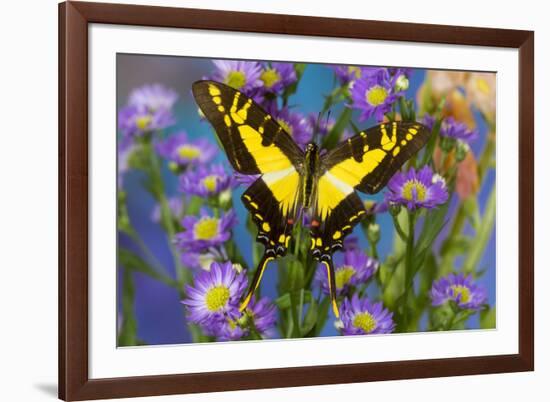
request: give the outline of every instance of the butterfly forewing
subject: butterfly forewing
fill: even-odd
[[[249,97],[224,84],[212,81],[199,81],[194,83],[192,89],[195,99],[201,110],[214,128],[233,168],[244,175],[260,174],[288,169],[292,167],[296,168],[303,159],[303,152],[277,122],[256,103]]]
[[[344,184],[362,192],[372,194],[381,190],[401,166],[424,146],[431,134],[430,130],[425,126],[416,122],[390,122],[375,126],[343,142],[327,154],[322,161],[322,169],[324,173],[328,173]]]

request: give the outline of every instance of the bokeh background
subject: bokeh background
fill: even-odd
[[[180,97],[174,109],[177,124],[167,129],[168,133],[185,130],[191,138],[205,137],[216,144],[214,133],[208,123],[201,119],[191,93],[191,84],[214,71],[211,60],[184,57],[119,54],[117,58],[117,109],[124,106],[132,90],[145,84],[159,83],[176,91]],[[186,327],[184,312],[176,290],[137,271],[134,275],[135,285],[135,309],[138,338],[146,344],[170,344],[192,342]],[[124,186],[127,193],[128,212],[133,225],[160,262],[175,276],[173,263],[166,236],[160,225],[151,220],[156,201],[143,187],[144,174],[138,171],[129,171],[124,178]],[[296,110],[304,114],[317,113],[323,106],[324,96],[333,89],[334,73],[328,66],[321,64],[308,64],[301,80],[297,93],[292,96],[291,103]],[[496,300],[496,249],[495,228],[493,228],[491,238],[479,264],[487,272],[477,281],[487,289],[488,303],[494,307]],[[246,212],[239,199],[243,191],[242,186],[233,191],[234,203],[240,224],[233,231],[235,240],[248,265],[252,269],[251,249],[254,239],[244,226]],[[378,219],[382,236],[377,248],[382,261],[392,250],[394,231],[390,214],[381,214]],[[480,112],[474,111],[475,122],[480,134],[470,146],[477,158],[481,152],[485,137],[490,131]],[[267,268],[262,281],[262,295],[276,299],[277,270]],[[427,74],[426,70],[414,69],[410,77],[407,98],[414,99]],[[491,168],[478,193],[478,205],[483,206],[495,182],[495,171]],[[169,196],[177,194],[177,177],[165,167],[163,174]],[[119,234],[119,246],[139,252],[132,241],[123,234]],[[338,335],[332,320],[328,320],[321,336]],[[357,227],[353,234],[358,237],[362,246],[366,248],[366,240],[362,232]],[[118,308],[120,314],[122,303],[120,295],[123,277],[119,276]],[[457,195],[453,193],[449,213],[453,212],[458,202]],[[445,226],[434,247],[439,247],[448,230]],[[224,154],[220,151],[215,161],[228,165]],[[359,125],[362,130],[376,123],[372,119]],[[470,318],[469,326],[477,327],[478,314]],[[382,200],[382,192],[368,199]],[[340,105],[331,111],[335,116],[339,114]],[[465,234],[472,233],[471,227],[466,223]],[[459,267],[462,261],[458,257],[454,264]]]

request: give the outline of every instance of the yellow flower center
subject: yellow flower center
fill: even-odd
[[[280,81],[281,78],[278,72],[274,69],[267,69],[261,74],[260,78],[264,83],[264,85],[268,88],[272,88],[276,83]]]
[[[187,144],[180,146],[177,151],[178,154],[181,158],[191,160],[197,159],[201,154],[200,149],[194,146]]]
[[[293,134],[292,126],[289,123],[282,119],[277,119],[278,124],[282,127],[284,131],[286,131],[291,137]]]
[[[351,279],[356,272],[355,269],[351,266],[344,266],[342,267],[336,271],[335,276],[336,287],[337,289],[341,289],[347,284],[348,284]]]
[[[357,328],[362,329],[365,333],[369,333],[375,329],[377,324],[376,320],[374,318],[370,313],[366,312],[362,312],[355,315],[353,322],[353,325]]]
[[[459,298],[459,302],[462,304],[469,302],[471,298],[471,294],[470,289],[462,285],[452,285],[451,287],[453,295],[453,298]]]
[[[214,192],[216,191],[218,180],[221,178],[217,175],[209,175],[203,179],[203,184],[206,189],[210,192]]]
[[[152,117],[149,115],[145,115],[147,116],[141,116],[137,117],[135,122],[137,127],[141,130],[143,130],[147,128],[151,122],[152,121]]]
[[[228,288],[224,286],[220,285],[221,286],[216,286],[208,290],[205,297],[206,306],[208,310],[213,312],[217,311],[222,308],[226,305],[230,297],[230,292]]]
[[[366,96],[366,100],[370,105],[374,106],[378,106],[384,103],[387,97],[388,97],[388,93],[386,89],[383,87],[377,85],[367,89]]]
[[[195,224],[194,229],[194,235],[197,240],[209,240],[215,237],[218,233],[219,219],[211,217],[207,217],[202,219]]]
[[[360,78],[361,74],[361,71],[359,67],[353,66],[348,66],[348,73],[350,76],[354,76],[356,80],[357,79]]]
[[[420,182],[416,180],[407,181],[403,187],[402,194],[405,199],[411,201],[424,201],[426,197],[427,188]],[[414,192],[416,196],[414,199]]]
[[[225,80],[225,83],[231,87],[235,89],[239,89],[243,87],[246,83],[246,78],[245,74],[241,71],[230,71],[227,76]]]
[[[476,86],[478,90],[486,95],[489,94],[490,90],[490,87],[488,83],[485,79],[481,78],[477,78],[476,82]]]

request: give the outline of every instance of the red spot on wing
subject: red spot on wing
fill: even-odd
[[[287,223],[288,225],[292,225],[294,224],[294,220],[290,218],[288,220],[287,218]]]
[[[311,225],[313,227],[318,227],[320,224],[320,222],[316,220],[312,220]]]

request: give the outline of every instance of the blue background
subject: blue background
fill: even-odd
[[[213,132],[208,123],[200,120],[190,89],[192,83],[213,72],[213,64],[207,59],[179,57],[118,54],[117,59],[117,108],[124,106],[132,89],[147,84],[160,83],[177,91],[180,97],[175,107],[176,125],[167,129],[170,134],[184,129],[191,138],[206,137],[216,144]],[[186,330],[185,316],[176,290],[137,272],[134,276],[136,284],[135,312],[138,325],[138,338],[147,344],[161,344],[186,343],[192,341]],[[127,205],[132,224],[163,265],[174,275],[173,263],[166,236],[160,226],[151,220],[151,214],[155,206],[155,200],[143,187],[144,176],[140,172],[132,171],[124,176],[124,187],[127,192]],[[290,105],[303,114],[316,113],[321,110],[325,95],[333,89],[334,75],[329,67],[319,64],[308,64],[299,86],[298,92],[290,98]],[[488,301],[491,306],[495,304],[496,265],[495,242],[495,228],[479,266],[488,269],[479,282],[488,290]],[[381,214],[378,218],[382,235],[378,248],[382,261],[391,252],[393,243],[393,223],[389,214]],[[253,238],[243,225],[239,224],[234,230],[234,237],[247,263],[251,266],[251,249]],[[276,297],[277,269],[267,269],[262,282],[262,295],[272,298]],[[495,182],[495,171],[490,170],[478,195],[480,208],[484,207],[487,198]],[[480,136],[471,146],[477,158],[480,154],[487,128],[481,116],[476,112],[475,116]],[[416,99],[416,93],[425,76],[425,70],[414,70],[406,98]],[[235,207],[240,223],[245,223],[246,212],[240,201],[243,189],[240,185],[233,193]],[[165,168],[164,176],[169,195],[177,195],[177,178]],[[119,246],[139,252],[129,239],[119,234]],[[337,335],[332,320],[328,320],[322,336]],[[366,247],[366,241],[360,230],[356,229],[353,234],[360,238],[361,245]],[[215,161],[228,164],[222,151],[218,153]],[[450,214],[456,209],[457,195],[451,201]],[[118,308],[120,312],[120,292],[122,280],[119,274]],[[477,315],[470,320],[469,325],[477,327]],[[359,128],[366,128],[375,123],[367,120]],[[332,109],[332,115],[338,117],[340,106]],[[381,199],[383,192],[369,199]],[[467,224],[465,233],[472,233],[472,229]],[[357,124],[357,113],[352,120]],[[440,238],[447,234],[445,229]]]

